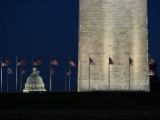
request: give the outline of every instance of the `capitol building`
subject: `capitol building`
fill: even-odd
[[[33,68],[33,72],[27,79],[26,83],[25,84],[25,88],[23,90],[24,93],[33,92],[45,92],[46,91],[45,86],[43,82],[43,80],[41,76],[39,74],[38,76],[37,68]]]

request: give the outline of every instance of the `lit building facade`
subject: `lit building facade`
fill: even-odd
[[[147,4],[147,0],[79,0],[79,39],[78,62],[78,92],[87,91],[146,91],[150,91],[149,84],[149,79],[148,56],[148,41]],[[90,64],[91,60],[95,63],[94,65]]]
[[[42,79],[41,76],[38,75],[37,68],[33,68],[33,73],[28,77],[26,82],[25,85],[25,89],[23,89],[24,94],[25,93],[32,92],[44,92],[47,90],[44,88],[44,84]]]

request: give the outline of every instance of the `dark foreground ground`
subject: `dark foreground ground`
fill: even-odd
[[[81,120],[86,119],[99,120],[103,119],[105,120],[109,119],[114,120],[133,120],[138,119],[143,120],[141,119],[150,120],[160,120],[160,93],[139,93],[133,92],[135,93],[121,92],[117,93],[111,92],[110,93],[104,92],[81,93],[72,92],[70,93],[63,93],[57,92],[59,93],[44,93],[40,94],[36,93],[28,94],[0,94],[0,120]]]

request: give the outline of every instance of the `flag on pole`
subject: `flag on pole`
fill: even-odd
[[[109,64],[113,65],[114,63],[112,59],[110,57],[109,59]]]
[[[25,60],[18,59],[17,67],[18,66],[25,66],[26,63]]]
[[[155,63],[156,62],[152,59],[150,59],[149,63],[150,61],[150,65],[154,65]]]
[[[72,61],[70,61],[70,65],[73,67],[76,67],[76,64]]]
[[[40,75],[40,71],[38,70],[37,69],[37,74]]]
[[[67,74],[67,76],[70,76],[71,75],[71,71],[68,71]]]
[[[129,56],[129,64],[132,65],[133,65],[133,58],[132,60]]]
[[[23,69],[21,72],[21,75],[25,75],[26,73],[27,72]]]
[[[149,75],[151,76],[155,76],[155,71],[154,70],[150,70]]]
[[[8,68],[7,70],[8,74],[12,74],[13,73],[12,69]]]
[[[34,66],[40,66],[42,64],[41,60],[39,60],[34,58],[33,65]]]
[[[51,65],[53,65],[58,66],[59,64],[57,60],[52,58],[51,59]]]
[[[10,65],[10,61],[8,60],[3,60],[2,63],[3,68],[5,66],[6,66]]]
[[[95,65],[94,61],[90,58],[89,63],[91,65]]]
[[[51,75],[54,75],[55,73],[54,69],[51,69]]]

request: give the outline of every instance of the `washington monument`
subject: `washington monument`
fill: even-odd
[[[78,68],[78,92],[85,91],[146,91],[146,92],[150,91],[149,79],[148,56],[148,36],[147,0],[79,0],[79,33]]]

